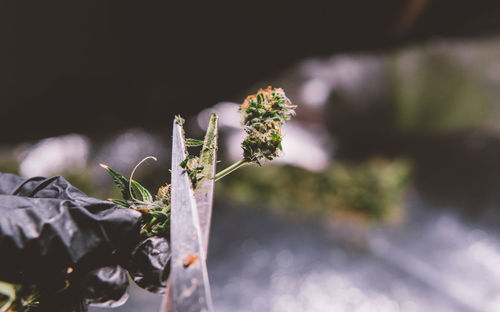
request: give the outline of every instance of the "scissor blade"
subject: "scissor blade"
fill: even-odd
[[[203,167],[202,172],[203,177],[198,183],[194,192],[198,211],[202,241],[202,245],[206,256],[208,252],[208,245],[213,202],[214,184],[215,180],[212,178],[215,176],[217,141],[217,115],[212,114],[209,123],[205,137],[203,148],[201,152],[200,163]]]
[[[174,312],[188,312],[213,311],[212,303],[205,260],[205,252],[202,246],[201,233],[199,225],[198,210],[195,201],[191,182],[187,174],[180,164],[186,158],[183,129],[174,121],[173,136],[172,171],[171,226],[171,243],[172,247],[171,276],[172,307]]]

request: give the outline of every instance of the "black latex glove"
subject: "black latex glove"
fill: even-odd
[[[125,272],[120,266],[128,267],[140,286],[156,291],[161,291],[168,275],[168,264],[170,253],[166,239],[162,238],[151,238],[144,241],[139,237],[140,213],[133,210],[118,207],[110,202],[88,197],[61,177],[47,178],[37,177],[26,180],[14,175],[0,173],[0,280],[21,284],[36,284],[41,292],[41,302],[40,309],[50,311],[82,311],[86,305],[81,302],[111,306],[125,301],[128,283]],[[70,287],[58,293],[54,291],[64,287],[67,279]],[[161,245],[161,249],[151,248],[154,241],[157,247]],[[68,267],[72,267],[72,273],[66,274]]]

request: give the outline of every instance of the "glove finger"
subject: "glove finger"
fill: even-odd
[[[20,197],[8,195],[0,195],[0,249],[2,253],[0,260],[0,279],[5,274],[14,274],[13,266],[32,271],[36,275],[45,274],[50,276],[53,272],[71,266],[83,266],[89,270],[112,262],[117,263],[116,251],[122,251],[124,255],[132,249],[139,237],[140,213],[130,209],[122,208],[103,202],[105,209],[95,214],[90,213],[85,207],[79,206],[74,202],[66,200]]]
[[[83,198],[87,197],[84,193],[71,185],[67,180],[60,176],[50,177],[51,178],[39,177],[34,177],[27,179],[23,179],[20,184],[19,181],[19,177],[15,176],[9,178],[18,182],[17,187],[11,190],[8,194],[24,197],[39,198],[49,198],[68,199],[73,200],[79,198]]]
[[[0,173],[0,194],[11,194],[22,184],[25,179],[16,175],[7,173]]]
[[[99,268],[88,273],[83,280],[81,285],[82,295],[86,302],[92,306],[105,307],[116,307],[125,303],[129,297],[127,291],[129,284],[127,277],[126,271],[118,265],[110,266]]]
[[[164,293],[165,291],[166,284],[170,271],[171,250],[168,242],[166,238],[153,236],[142,241],[133,251],[127,268],[135,283],[142,288],[154,293]]]
[[[88,312],[88,306],[82,298],[78,287],[73,287],[71,286],[68,288],[55,293],[53,291],[42,288],[40,290],[40,296],[37,298],[39,302],[33,309],[33,311],[40,312]]]
[[[89,197],[85,194],[73,186],[66,180],[62,177],[59,176],[50,178],[35,177],[26,180],[15,189],[12,194],[21,197],[38,198],[68,200],[74,206],[84,209],[94,215],[99,222],[109,240],[116,248],[124,253],[128,254],[138,241],[138,232],[140,213],[130,209],[124,209],[115,205],[111,202]],[[13,176],[13,179],[17,176]],[[42,208],[47,209],[47,207]]]
[[[40,304],[36,306],[35,311],[46,312],[86,312],[89,304],[93,306],[106,307],[116,307],[121,305],[126,302],[128,298],[127,289],[129,284],[126,271],[118,265],[113,265],[96,269],[89,272],[84,272],[76,270],[67,277],[66,287],[60,288],[56,291],[52,288],[42,285],[38,285],[40,291],[38,299]]]

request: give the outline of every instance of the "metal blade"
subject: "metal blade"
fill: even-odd
[[[202,241],[202,245],[206,256],[208,252],[208,245],[213,203],[214,185],[215,180],[212,178],[215,176],[217,141],[217,115],[212,114],[209,123],[205,137],[202,151],[200,157],[200,162],[203,167],[202,173],[204,178],[199,181],[198,182],[194,193],[198,211]]]
[[[199,225],[198,211],[194,197],[192,185],[187,173],[178,165],[186,158],[183,129],[174,121],[173,137],[172,168],[171,227],[171,241],[172,249],[171,272],[171,291],[173,312],[211,312],[213,308],[205,260],[205,251],[202,245],[201,233]]]

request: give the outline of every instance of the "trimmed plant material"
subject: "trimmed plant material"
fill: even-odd
[[[294,107],[281,88],[275,89],[269,87],[265,89],[260,89],[256,94],[248,96],[240,107],[239,111],[243,116],[242,123],[246,136],[241,144],[243,151],[243,158],[239,161],[218,173],[213,177],[208,177],[203,174],[204,164],[203,159],[207,157],[208,153],[215,153],[217,146],[207,146],[214,141],[209,139],[215,135],[216,114],[212,115],[206,133],[204,141],[190,138],[185,139],[186,147],[202,147],[200,155],[192,155],[187,153],[185,159],[179,164],[190,177],[194,190],[200,180],[205,178],[217,180],[239,168],[248,164],[254,163],[259,165],[266,160],[270,161],[277,157],[282,149],[282,126],[295,115]],[[162,186],[154,196],[138,182],[133,179],[133,175],[138,166],[148,159],[157,159],[150,156],[142,160],[134,169],[130,178],[128,179],[108,166],[100,164],[111,176],[115,184],[121,191],[122,199],[109,199],[114,203],[120,206],[137,210],[143,215],[143,223],[140,234],[148,237],[157,235],[162,236],[168,236],[170,223],[170,196],[171,188],[169,184]],[[186,122],[181,116],[175,116],[175,122],[181,126]]]
[[[115,184],[121,191],[123,199],[108,199],[117,205],[127,208],[135,209],[142,214],[143,220],[140,234],[148,237],[156,235],[162,235],[168,233],[169,228],[170,210],[170,185],[166,185],[159,188],[157,194],[153,196],[149,191],[138,182],[132,179],[133,173],[130,179],[128,179],[108,166],[100,164],[112,177]],[[138,164],[134,170],[147,159],[157,159],[153,157],[147,157]],[[140,198],[136,197],[135,192],[140,193]]]

